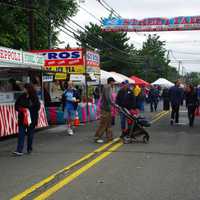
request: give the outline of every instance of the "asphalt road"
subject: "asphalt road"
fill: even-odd
[[[68,199],[77,200],[175,200],[196,200],[200,199],[200,135],[200,119],[197,119],[194,128],[188,128],[186,113],[181,111],[180,124],[172,127],[169,124],[169,115],[165,115],[153,124],[148,130],[151,136],[151,140],[149,144],[144,144],[140,143],[121,145],[114,150],[106,149],[102,154],[107,153],[109,154],[87,169],[76,178],[72,177],[70,182],[64,185],[57,191],[48,197],[48,199],[55,200],[64,200]],[[64,125],[37,132],[35,139],[35,146],[33,155],[25,155],[21,157],[15,157],[11,156],[11,152],[15,149],[16,139],[11,139],[0,142],[0,170],[1,174],[0,183],[0,200],[8,200],[35,184],[54,173],[60,170],[101,146],[93,143],[93,135],[98,123],[91,123],[87,125],[79,127],[75,135],[72,137],[67,136]],[[60,181],[74,173],[80,172],[80,168],[84,169],[88,162],[84,162],[74,168],[60,175],[59,179],[52,182],[46,187],[44,187],[25,197],[24,199],[33,199],[49,189],[53,188]],[[114,129],[115,136],[118,137],[120,133],[118,124]],[[99,159],[101,153],[87,161],[91,163],[95,158]],[[146,112],[147,117],[151,118],[157,113],[150,113]]]

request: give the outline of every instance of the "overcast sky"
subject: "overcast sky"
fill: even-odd
[[[124,18],[133,18],[140,19],[152,17],[169,17],[184,16],[191,16],[200,15],[200,0],[191,0],[189,1],[183,0],[124,0],[104,0],[113,8]],[[167,42],[166,48],[172,50],[175,58],[180,59],[186,60],[188,61],[183,61],[182,66],[184,66],[184,71],[190,72],[191,71],[200,71],[200,31],[181,31],[177,32],[157,32],[156,34],[160,35],[161,39]],[[85,2],[79,4],[84,8],[95,15],[99,19],[102,17],[108,17],[109,12],[98,3],[97,0],[85,0]],[[78,14],[72,19],[82,26],[84,26],[90,22],[96,23],[100,24],[99,21],[80,8]],[[149,33],[147,32],[145,33],[129,33],[130,38],[131,38],[130,42],[134,44],[136,48],[141,48],[142,44],[146,39]],[[60,40],[66,42],[60,47],[64,47],[65,43],[68,43],[72,46],[76,47],[76,41],[65,34],[61,33],[59,37]],[[175,67],[179,66],[178,65],[170,53],[170,59],[173,60],[171,64]],[[78,28],[74,25],[70,24],[76,29]],[[150,34],[154,34],[152,31]]]

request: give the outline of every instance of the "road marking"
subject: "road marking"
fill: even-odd
[[[159,116],[163,113],[167,111],[162,111],[158,113],[153,116],[153,120],[154,119]]]
[[[102,160],[107,157],[112,153],[122,146],[123,144],[124,143],[120,142],[116,144],[107,151],[103,153],[99,156],[93,160],[82,167],[78,170],[73,173],[56,184],[52,187],[47,190],[38,196],[39,197],[34,198],[34,200],[44,200],[46,199],[68,184],[71,182],[83,173],[95,165]]]
[[[155,123],[156,122],[166,115],[169,114],[170,111],[167,111],[163,113],[159,116],[151,121],[151,123]]]
[[[74,167],[81,164],[82,163],[98,153],[100,153],[104,150],[110,146],[114,144],[120,140],[120,138],[117,138],[114,140],[113,141],[101,146],[101,147],[88,154],[84,156],[80,159],[62,169],[39,182],[35,184],[21,193],[16,196],[12,197],[11,200],[21,200],[39,188],[43,186],[51,181],[59,174],[65,171],[69,170]],[[98,159],[97,158],[90,162],[91,163],[97,159],[97,160],[98,163],[100,161],[109,155],[113,152],[113,150],[112,148],[116,146],[119,148],[124,143],[119,142],[121,143],[118,143],[109,150],[111,151],[100,154],[103,155],[102,159]],[[160,119],[164,116],[170,112],[168,111],[163,111],[155,115],[154,120],[153,118],[152,123],[154,123]],[[83,170],[85,166],[90,166],[89,163],[87,163],[89,164],[87,164],[81,168]],[[95,163],[93,165],[82,172],[81,173],[81,174],[85,171],[93,166]],[[66,180],[68,177],[72,177],[71,175],[66,178],[62,180]],[[74,177],[74,179],[80,175],[80,174],[78,172],[79,175]],[[108,155],[106,154],[104,153],[110,153]],[[48,190],[47,191],[51,190],[51,188]],[[38,199],[36,198],[36,200],[40,200]],[[76,172],[72,173],[75,174]],[[68,182],[71,182],[73,179],[72,180]],[[62,182],[61,180],[59,183]],[[44,192],[45,194],[47,193],[45,192]],[[57,187],[59,187],[58,185]],[[118,146],[119,144],[119,147]]]
[[[58,191],[78,177],[83,173],[92,167],[105,158],[122,146],[124,144],[121,142],[119,142],[102,154],[93,160],[82,167],[78,170],[73,173],[56,184],[35,198],[33,199],[36,200],[44,200],[51,196]],[[158,117],[151,122],[154,123],[169,113],[169,111],[166,111],[159,113]]]
[[[61,170],[53,174],[39,182],[35,184],[21,193],[11,198],[11,200],[21,200],[39,188],[48,183],[52,180],[59,174],[65,171],[69,170],[74,167],[78,165],[87,160],[98,153],[102,152],[104,150],[113,144],[119,141],[121,139],[117,138],[116,139],[108,143],[103,145],[97,149],[90,153],[84,156],[80,159],[76,161],[68,166],[67,166]]]

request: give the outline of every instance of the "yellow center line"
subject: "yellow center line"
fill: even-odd
[[[82,163],[98,153],[100,153],[110,146],[120,141],[120,138],[116,138],[115,140],[104,145],[90,153],[84,156],[80,159],[62,169],[46,178],[39,182],[35,184],[21,193],[16,196],[12,197],[11,200],[21,200],[39,188],[43,186],[51,181],[59,174],[65,171],[69,170],[74,167]],[[118,143],[111,148],[109,152],[107,151],[101,155],[84,166],[80,169],[73,173],[74,175],[79,174],[78,177],[81,173],[80,174],[79,170],[83,171],[82,173],[93,166],[95,164],[94,160],[95,161],[99,162],[100,161],[104,158],[111,154],[114,150],[116,150],[115,147],[121,147],[123,143],[119,142],[121,143]],[[170,112],[168,111],[169,112],[162,111],[155,116],[152,122],[153,123],[157,121]],[[62,180],[70,180],[71,183],[73,176],[72,176],[71,175],[66,178]],[[94,163],[88,169],[87,167],[90,166],[90,163]],[[46,191],[52,191],[50,187],[50,189]],[[67,178],[69,177],[72,177],[68,179]],[[86,168],[85,168],[83,167],[87,166]],[[78,176],[73,177],[75,178]],[[59,183],[62,182],[61,180]],[[68,183],[69,182],[67,182],[65,185]],[[84,170],[82,169],[86,169],[86,170]],[[56,189],[58,187],[57,185]],[[45,192],[44,192],[45,194],[47,193]],[[39,198],[41,196],[40,194]],[[36,200],[38,200],[37,197]],[[102,157],[100,156],[103,155]],[[97,159],[100,158],[102,159]],[[57,191],[60,189],[56,190]]]
[[[103,145],[97,149],[90,153],[84,156],[80,159],[76,161],[68,166],[67,166],[61,170],[53,174],[39,182],[35,184],[21,193],[11,198],[11,200],[21,200],[39,188],[50,182],[52,180],[59,174],[65,171],[69,170],[74,167],[78,165],[87,160],[96,154],[101,152],[113,144],[119,141],[120,140],[119,138],[115,139],[115,140],[104,145]]]
[[[112,153],[122,146],[123,144],[124,143],[120,142],[116,144],[107,151],[103,153],[99,156],[93,160],[82,167],[78,170],[73,173],[56,184],[52,187],[47,190],[38,196],[39,197],[34,198],[34,200],[44,200],[46,199],[68,184],[79,176],[92,167],[102,160],[107,157]]]
[[[162,111],[158,113],[153,116],[153,120],[154,119],[166,112],[167,111]]]
[[[51,196],[58,191],[78,177],[86,171],[108,156],[122,146],[124,144],[121,142],[119,142],[96,158],[79,169],[73,173],[56,184],[35,198],[33,199],[36,200],[44,200]],[[151,122],[153,123],[157,121],[170,112],[168,110],[167,112],[163,112],[155,119]]]
[[[170,111],[168,111],[161,114],[161,115],[151,121],[151,123],[155,123],[156,122],[166,115],[169,114]]]

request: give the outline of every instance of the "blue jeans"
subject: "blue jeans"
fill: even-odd
[[[121,127],[122,130],[125,130],[126,128],[126,118],[124,114],[122,113],[120,113]]]
[[[32,151],[33,138],[34,134],[35,127],[31,124],[28,128],[23,125],[24,124],[19,124],[19,133],[18,138],[17,151],[19,152],[23,152],[24,144],[25,136],[27,132],[27,150],[28,152]]]

